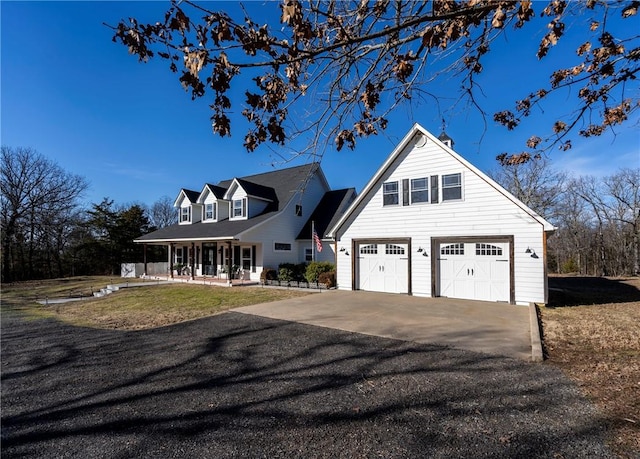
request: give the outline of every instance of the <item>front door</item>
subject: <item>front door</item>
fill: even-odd
[[[213,243],[204,243],[202,247],[202,256],[203,274],[205,275],[212,276],[216,274],[217,268],[216,258],[217,250],[217,244]]]

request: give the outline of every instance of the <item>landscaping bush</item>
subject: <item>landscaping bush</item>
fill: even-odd
[[[293,270],[287,267],[280,267],[278,273],[278,279],[282,282],[289,282],[289,281],[293,280]]]
[[[319,282],[319,275],[323,273],[328,272],[335,271],[335,265],[330,262],[311,262],[306,268],[305,274],[305,278],[309,283]]]
[[[276,270],[272,268],[264,268],[260,276],[260,280],[263,284],[267,280],[274,280],[278,279],[278,274]]]
[[[323,272],[319,274],[318,278],[318,282],[325,285],[327,289],[336,287],[336,272],[334,271],[329,271],[327,272]]]
[[[291,281],[305,281],[305,274],[307,267],[306,263],[301,263],[297,264],[291,263],[283,263],[279,265],[278,273],[280,281],[290,282]]]

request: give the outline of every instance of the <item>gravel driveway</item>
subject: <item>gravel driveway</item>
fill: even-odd
[[[2,314],[2,457],[155,458],[297,458],[395,458],[402,457],[547,458],[613,457],[603,443],[603,432],[594,409],[580,397],[575,386],[552,367],[433,345],[416,344],[230,312],[199,320],[148,331],[124,332],[76,328],[50,320],[26,320],[10,314]]]

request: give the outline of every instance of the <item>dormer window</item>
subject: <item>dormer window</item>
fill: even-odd
[[[204,220],[215,220],[217,217],[217,208],[216,203],[206,203],[204,209]]]
[[[232,212],[233,218],[239,218],[246,217],[246,200],[244,197],[243,199],[239,199],[233,200],[233,208]]]
[[[191,206],[187,206],[189,207],[182,207],[180,213],[180,222],[190,222],[191,220]]]

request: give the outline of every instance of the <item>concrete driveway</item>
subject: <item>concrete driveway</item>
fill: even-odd
[[[234,311],[249,314],[383,337],[428,344],[439,344],[461,349],[528,360],[532,359],[532,345],[529,307],[507,304],[443,298],[424,298],[404,295],[354,291],[331,290],[323,293],[236,309]]]

